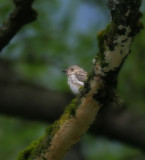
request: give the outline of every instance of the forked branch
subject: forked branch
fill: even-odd
[[[88,129],[94,120],[99,110],[102,106],[109,107],[110,103],[116,101],[116,96],[117,76],[125,59],[130,51],[130,47],[133,41],[134,37],[139,31],[142,27],[141,23],[139,22],[141,15],[139,8],[141,4],[141,0],[109,0],[108,5],[111,11],[112,21],[108,27],[103,31],[98,34],[98,38],[100,51],[94,59],[93,61],[94,65],[92,71],[88,77],[84,87],[82,90],[80,95],[73,100],[71,104],[67,107],[63,115],[55,123],[48,127],[44,136],[40,140],[36,141],[22,152],[20,154],[18,160],[33,160],[31,159],[40,160],[61,160],[65,154],[70,148],[73,144],[77,143],[80,138]]]

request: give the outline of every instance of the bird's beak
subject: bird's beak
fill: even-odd
[[[68,70],[63,70],[62,72],[66,73],[67,71]]]

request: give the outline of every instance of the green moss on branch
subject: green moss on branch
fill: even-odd
[[[18,160],[28,160],[37,159],[42,160],[46,159],[53,160],[57,160],[61,159],[69,148],[78,141],[80,137],[86,132],[90,125],[93,121],[101,105],[108,105],[110,101],[112,101],[115,96],[116,89],[117,83],[117,76],[120,69],[125,59],[130,51],[130,45],[131,45],[135,35],[138,33],[142,26],[139,20],[141,15],[139,11],[139,7],[141,2],[140,0],[118,0],[114,1],[110,0],[109,1],[111,5],[111,2],[115,3],[111,6],[110,4],[112,19],[111,24],[107,26],[107,28],[98,34],[98,40],[100,52],[95,59],[99,62],[95,62],[94,66],[93,71],[85,83],[84,89],[81,91],[81,95],[74,99],[70,105],[66,109],[64,113],[60,118],[47,128],[45,134],[42,138],[35,142],[29,147],[20,154]]]
[[[135,35],[143,28],[142,22],[141,24],[140,19],[142,15],[139,10],[140,4],[141,4],[141,0],[115,0],[117,1],[112,0],[108,0],[108,4],[111,10],[112,21],[111,21],[110,25],[108,25],[106,29],[98,33],[97,37],[98,39],[99,52],[97,56],[98,61],[102,68],[108,66],[108,61],[112,60],[111,59],[109,56],[108,52],[110,52],[110,56],[113,51],[118,50],[119,53],[123,55],[124,53],[124,56],[120,56],[120,64],[115,68],[113,68],[111,69],[115,71],[117,68],[119,71],[125,56],[126,57],[129,54],[130,50],[129,48],[128,53],[127,53],[121,50],[124,46],[123,45],[125,45],[125,42],[131,38],[133,40]],[[131,40],[127,47],[130,48]],[[122,38],[122,42],[118,42],[121,40]],[[117,59],[117,61],[119,57],[118,55]],[[119,47],[120,47],[120,51],[119,52]],[[106,54],[107,52],[107,56],[106,58]],[[113,63],[115,62],[111,62],[109,63]],[[126,40],[125,38],[126,35]],[[122,46],[122,48],[120,46]]]

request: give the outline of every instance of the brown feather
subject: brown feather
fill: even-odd
[[[83,71],[79,71],[75,73],[76,78],[80,81],[83,82],[87,79],[87,71],[86,73],[83,69]]]

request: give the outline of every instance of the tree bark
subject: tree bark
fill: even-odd
[[[108,0],[108,5],[111,11],[112,21],[110,25],[103,31],[98,34],[98,38],[100,51],[97,56],[93,61],[94,65],[91,73],[86,81],[83,89],[81,89],[81,94],[75,98],[69,106],[65,110],[65,111],[59,120],[55,121],[46,131],[45,135],[39,140],[35,142],[25,150],[20,153],[19,160],[26,160],[31,159],[42,160],[46,159],[53,160],[60,160],[71,146],[76,143],[77,143],[81,136],[87,131],[89,127],[93,122],[99,110],[103,106],[108,106],[112,102],[117,101],[116,91],[117,81],[117,77],[120,70],[125,59],[130,52],[130,47],[133,41],[134,37],[139,31],[143,27],[139,21],[141,15],[139,9],[141,2],[140,0],[119,0],[115,1],[111,0]]]
[[[7,84],[4,86],[0,86],[0,92],[1,102],[0,113],[5,115],[16,116],[22,118],[33,120],[49,122],[53,122],[60,117],[64,110],[64,106],[66,106],[73,97],[71,94],[52,91],[47,90],[39,87],[33,86],[26,84]],[[115,106],[115,108],[103,109],[99,112],[94,122],[88,132],[94,135],[102,135],[106,137],[124,142],[127,144],[132,145],[141,149],[145,152],[145,115],[129,110],[125,107]]]
[[[0,28],[0,51],[7,45],[14,35],[18,32],[20,28],[26,24],[31,22],[35,20],[36,20],[37,14],[35,10],[33,9],[32,8],[32,4],[34,0],[13,0],[15,5],[15,7],[7,20]]]

